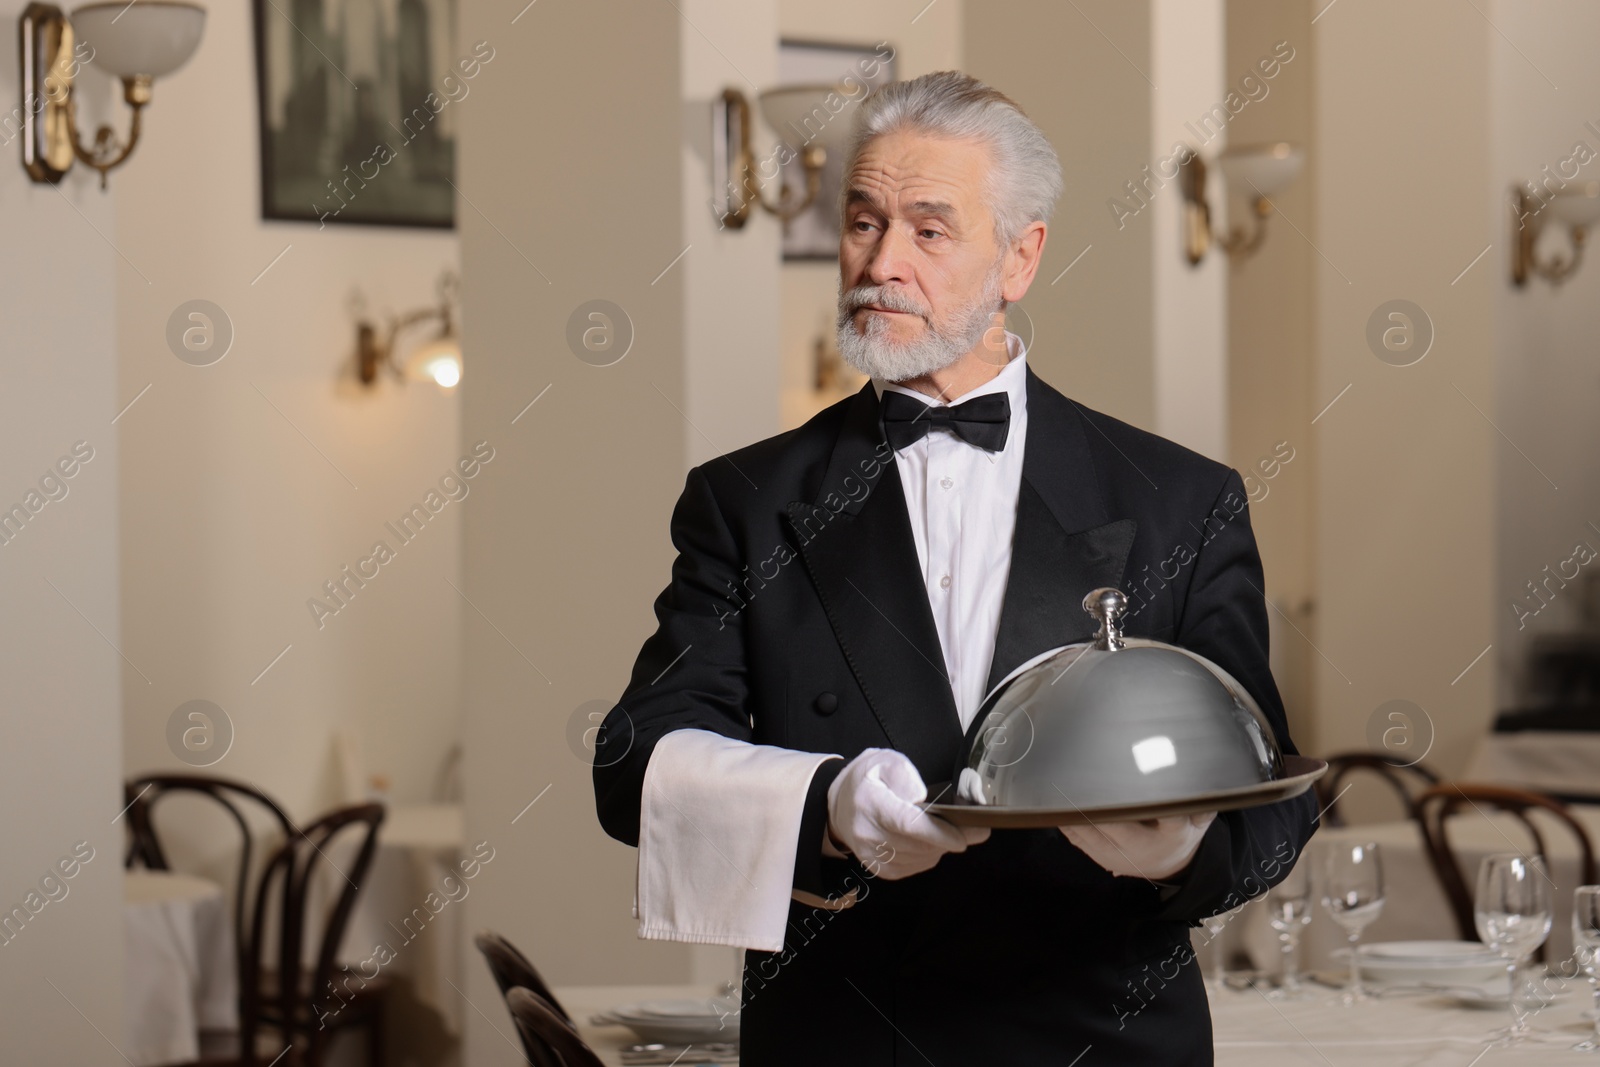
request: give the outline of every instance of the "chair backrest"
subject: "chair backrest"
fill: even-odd
[[[271,830],[287,838],[293,834],[293,822],[273,799],[246,783],[202,775],[168,774],[147,776],[128,781],[125,786],[129,843],[124,866],[166,871],[172,869],[152,820],[155,805],[168,795],[185,794],[204,796],[225,810],[240,830],[239,862],[234,882],[235,900],[233,912],[236,951],[242,960],[248,919],[251,912],[253,863],[259,852],[247,812],[266,813]]]
[[[1474,914],[1474,880],[1470,882],[1450,844],[1447,828],[1448,819],[1466,806],[1482,815],[1487,807],[1517,816],[1534,844],[1535,852],[1548,858],[1544,835],[1528,813],[1541,810],[1569,830],[1578,843],[1580,862],[1580,884],[1596,884],[1596,863],[1593,845],[1584,829],[1561,802],[1545,795],[1498,785],[1448,782],[1429,788],[1416,798],[1415,807],[1430,861],[1449,902],[1463,940],[1478,940]],[[1534,957],[1541,962],[1545,958],[1542,944]]]
[[[128,782],[130,843],[127,865],[163,870],[171,869],[152,820],[152,808],[164,797],[184,792],[209,798],[225,809],[240,828],[241,841],[234,917],[239,979],[239,1035],[242,1064],[255,1066],[255,1037],[263,1025],[264,995],[275,985],[276,1015],[284,1021],[284,1041],[312,1050],[308,1062],[316,1062],[326,1033],[318,1022],[330,1006],[337,952],[376,848],[377,832],[385,814],[382,804],[365,804],[336,810],[303,827],[297,827],[276,802],[248,784],[196,775],[158,775]],[[283,836],[257,875],[251,869],[257,845],[240,801],[269,812],[273,829]],[[323,871],[332,873],[322,881],[335,886],[311,960],[306,959],[309,905],[318,895],[314,876]],[[328,855],[335,838],[348,828],[359,836],[354,858],[337,867]],[[276,954],[268,950],[267,937],[276,932]]]
[[[537,1067],[553,1064],[557,1067],[605,1067],[604,1063],[581,1038],[573,1027],[561,1017],[550,1003],[538,994],[524,987],[515,987],[506,993],[506,1001],[531,1062]]]
[[[336,957],[377,847],[378,832],[385,815],[385,807],[374,802],[335,809],[297,831],[284,842],[265,869],[257,896],[251,941],[254,956],[248,961],[258,990],[270,967],[276,963],[279,1017],[289,1021],[287,1039],[301,1038],[310,1052],[306,1062],[320,1064],[323,1047],[333,1031],[323,1024],[325,1015],[336,1015],[346,1003],[332,981],[339,965]],[[335,892],[323,918],[314,959],[303,959],[311,901],[318,899],[316,880],[320,872]],[[275,890],[281,903],[278,960],[265,959],[260,951],[265,944],[266,902]],[[335,838],[348,829],[357,836],[354,858],[342,865],[331,859]],[[358,971],[344,973],[343,994],[352,995],[368,984]],[[356,991],[349,989],[352,980],[360,984]]]
[[[552,992],[532,963],[508,940],[494,931],[485,929],[475,934],[474,943],[484,957],[503,997],[516,987],[527,988],[542,997],[565,1022],[571,1023],[571,1017]]]
[[[1396,764],[1391,756],[1376,752],[1357,751],[1337,754],[1326,758],[1330,769],[1314,786],[1323,811],[1322,820],[1324,825],[1337,828],[1346,825],[1339,808],[1339,799],[1345,788],[1345,780],[1351,773],[1359,770],[1374,773],[1397,794],[1408,817],[1415,817],[1415,795],[1439,783],[1438,775],[1422,764]]]

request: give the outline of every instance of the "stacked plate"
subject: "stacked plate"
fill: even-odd
[[[712,1042],[725,1043],[737,1042],[739,1033],[739,1014],[737,1004],[731,1001],[710,998],[706,999],[665,999],[634,1002],[618,1006],[605,1015],[596,1017],[595,1022],[618,1023],[634,1031],[643,1041],[683,1045]]]
[[[1477,942],[1455,941],[1402,941],[1361,945],[1358,951],[1358,965],[1363,979],[1380,992],[1435,991],[1470,1006],[1506,1006],[1509,988],[1505,962],[1492,948]]]
[[[1414,985],[1444,988],[1477,987],[1496,982],[1506,983],[1506,963],[1494,950],[1478,942],[1456,941],[1400,941],[1364,944],[1358,948],[1358,966],[1364,980],[1383,985]]]

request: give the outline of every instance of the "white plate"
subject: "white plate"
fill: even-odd
[[[1364,979],[1388,985],[1422,985],[1434,987],[1463,987],[1488,985],[1505,977],[1505,962],[1492,950],[1477,942],[1455,941],[1406,941],[1364,944],[1358,951],[1359,966]]]
[[[739,1013],[719,1009],[719,1002],[708,999],[694,1000],[659,1000],[635,1002],[618,1006],[609,1013],[610,1018],[632,1030],[644,1041],[681,1044],[708,1041],[737,1042],[739,1034]]]
[[[613,1013],[620,1017],[685,1019],[718,1019],[725,1013],[725,1006],[709,999],[677,999],[673,1000],[653,1000],[630,1003],[613,1009]]]
[[[1378,961],[1441,961],[1445,962],[1466,961],[1485,956],[1499,959],[1494,950],[1479,942],[1452,940],[1438,941],[1413,941],[1371,942],[1360,945],[1359,953],[1363,958]]]

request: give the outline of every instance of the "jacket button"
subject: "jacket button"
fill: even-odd
[[[817,696],[814,702],[814,708],[821,715],[831,715],[836,709],[838,705],[838,699],[836,695],[830,692],[824,692]]]

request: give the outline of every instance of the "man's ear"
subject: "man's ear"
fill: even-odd
[[[1025,296],[1038,270],[1047,236],[1047,225],[1041,221],[1034,221],[1007,248],[1005,275],[1002,291],[1002,298],[1009,303],[1018,302]]]

